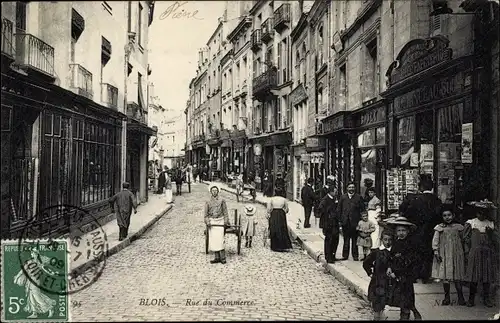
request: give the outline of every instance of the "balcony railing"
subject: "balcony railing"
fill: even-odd
[[[286,28],[290,21],[290,4],[286,3],[284,3],[274,11],[274,29],[275,29],[279,32],[280,32],[285,28]]]
[[[253,90],[254,94],[259,94],[263,92],[266,92],[275,87],[276,87],[277,83],[277,72],[275,68],[274,67],[269,69],[260,75],[253,79]]]
[[[261,26],[261,39],[263,42],[267,42],[271,40],[273,37],[274,33],[273,24],[274,26],[274,21],[273,17],[270,17],[263,22]]]
[[[118,89],[115,87],[107,83],[101,83],[101,100],[104,104],[110,108],[117,109],[118,105]]]
[[[2,20],[1,41],[1,50],[2,54],[9,55],[7,56],[13,57],[13,24],[10,20],[3,18]]]
[[[37,70],[52,77],[54,76],[54,48],[35,36],[25,33],[15,33],[16,41],[16,59],[20,65]]]
[[[257,29],[253,31],[251,35],[251,46],[252,50],[256,50],[260,48],[261,48],[262,44],[261,35],[261,29]]]
[[[138,104],[134,103],[128,103],[127,106],[127,117],[131,118],[137,121],[142,123],[146,123],[146,116],[144,112],[140,106]]]
[[[71,76],[71,87],[77,90],[77,93],[90,99],[92,99],[93,95],[92,82],[92,73],[87,70],[79,64],[70,64]]]

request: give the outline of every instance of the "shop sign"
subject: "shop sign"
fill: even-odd
[[[325,134],[341,130],[347,127],[348,127],[348,123],[346,115],[342,113],[330,118],[326,118],[323,122],[323,133],[326,133]]]
[[[310,162],[311,158],[311,155],[309,154],[302,154],[301,157],[301,161],[304,162]]]
[[[371,109],[361,114],[359,121],[359,126],[361,127],[370,125],[385,121],[386,117],[386,110],[384,106],[375,109]]]
[[[262,147],[261,144],[257,143],[253,145],[253,149],[254,153],[256,156],[260,156],[262,151]]]
[[[290,99],[292,106],[294,106],[299,103],[306,99],[307,99],[307,94],[303,85],[304,84],[299,84],[290,94]]]
[[[460,72],[453,76],[445,77],[438,80],[432,84],[426,84],[419,88],[404,94],[395,98],[393,104],[395,113],[401,112],[419,106],[459,94],[463,93],[464,89],[464,76],[463,72]]]
[[[462,124],[462,136],[461,159],[462,163],[472,163],[472,156],[473,134],[473,124],[471,123],[465,123],[467,124]]]
[[[318,148],[325,147],[325,142],[324,138],[314,137],[307,137],[305,143],[306,148]]]
[[[396,59],[390,66],[387,72],[386,76],[388,79],[387,84],[389,87],[434,66],[446,61],[451,60],[452,56],[452,49],[448,48],[449,41],[446,37],[439,35],[428,39],[416,39],[409,42],[405,45],[398,55]]]

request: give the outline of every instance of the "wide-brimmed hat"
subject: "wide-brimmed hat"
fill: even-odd
[[[211,183],[213,184],[210,184],[208,189],[210,193],[212,189],[213,188],[217,188],[220,193],[221,189],[219,185],[215,183]]]
[[[389,225],[394,226],[407,226],[413,229],[416,228],[416,225],[410,222],[407,218],[402,216],[397,216],[399,217],[389,219],[386,223]]]
[[[477,201],[473,201],[467,202],[467,204],[478,208],[487,209],[497,209],[497,208],[492,201],[487,200],[489,199],[483,199],[485,200]]]
[[[244,208],[245,215],[254,215],[256,212],[256,208],[252,205],[245,205]]]

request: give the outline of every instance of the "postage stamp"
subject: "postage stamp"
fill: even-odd
[[[64,239],[48,241],[24,241],[21,245],[16,241],[2,241],[1,246],[2,280],[2,318],[3,322],[16,321],[70,321],[68,287],[69,263],[68,242]]]
[[[68,285],[65,290],[54,290],[45,288],[45,286],[38,286],[47,293],[66,294],[71,294],[76,293],[92,285],[102,274],[106,264],[106,257],[108,250],[107,236],[97,220],[85,210],[79,207],[68,205],[56,205],[43,210],[28,223],[24,227],[18,241],[19,246],[23,245],[27,241],[50,241],[55,248],[58,241],[45,238],[47,235],[67,237],[68,245],[66,251],[70,259],[69,266],[69,275],[66,273],[55,273],[55,275],[67,275]],[[22,248],[18,248],[20,262]]]

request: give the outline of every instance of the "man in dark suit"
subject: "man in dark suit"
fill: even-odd
[[[314,180],[313,178],[309,178],[304,186],[301,191],[301,196],[303,208],[304,208],[305,220],[304,228],[310,228],[310,218],[313,207],[317,199],[317,198],[312,186],[314,184]]]
[[[432,242],[434,231],[434,227],[442,221],[440,213],[442,202],[433,192],[433,181],[427,178],[421,178],[418,189],[422,192],[412,196],[408,196],[402,203],[399,208],[399,212],[411,222],[417,226],[416,230],[412,234],[413,242],[420,255],[422,268],[421,267],[419,278],[423,279],[423,283],[427,283],[431,276],[433,257]]]
[[[355,192],[355,183],[350,182],[347,187],[347,193],[342,195],[339,200],[338,211],[340,213],[340,217],[344,241],[343,246],[343,260],[347,260],[349,256],[350,246],[352,243],[352,255],[354,260],[358,262],[359,256],[357,241],[358,234],[356,229],[357,225],[361,218],[361,213],[365,210],[365,206],[363,198]]]
[[[333,185],[327,187],[328,192],[321,200],[317,209],[315,209],[315,214],[317,211],[320,215],[320,223],[319,225],[322,229],[325,236],[324,247],[324,253],[327,263],[334,263],[337,259],[335,257],[339,241],[340,227],[340,220],[337,208],[338,204],[338,199],[337,192]]]

